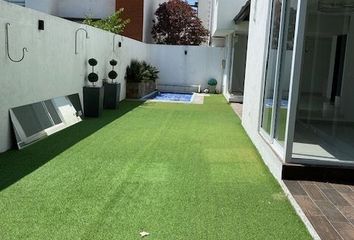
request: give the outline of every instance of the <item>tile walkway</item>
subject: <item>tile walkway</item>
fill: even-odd
[[[322,240],[340,239],[341,240],[354,240],[354,185],[347,185],[327,183],[307,181],[292,181],[286,180],[284,181],[288,188]]]
[[[243,105],[242,103],[230,103],[230,105],[234,111],[239,117],[241,119],[242,119],[242,115]]]

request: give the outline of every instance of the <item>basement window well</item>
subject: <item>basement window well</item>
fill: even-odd
[[[54,98],[52,99],[35,103],[17,107],[10,109],[10,115],[15,135],[18,148],[21,149],[39,140],[55,133],[81,121],[82,109],[78,93],[67,96]]]

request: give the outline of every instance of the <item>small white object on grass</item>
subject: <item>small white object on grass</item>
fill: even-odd
[[[149,232],[144,231],[140,232],[140,236],[143,238],[148,236],[151,234],[147,233]]]

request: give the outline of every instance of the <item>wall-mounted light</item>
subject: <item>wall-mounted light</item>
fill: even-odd
[[[116,37],[117,37],[120,35],[115,35],[117,34],[113,35],[113,53],[116,49],[115,45],[116,47]],[[121,35],[120,37],[121,39],[118,43],[118,47],[121,48],[122,44],[123,38]]]
[[[186,51],[185,49],[184,54],[187,55],[188,53],[187,49]]]
[[[221,65],[222,65],[222,69],[225,69],[226,67],[226,61],[227,60],[223,59]]]
[[[44,20],[38,20],[38,30],[44,30]]]

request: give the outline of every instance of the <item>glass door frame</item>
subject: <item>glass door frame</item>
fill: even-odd
[[[294,136],[296,119],[298,100],[301,74],[303,58],[305,37],[305,32],[308,0],[299,0],[295,32],[294,53],[293,55],[291,71],[289,99],[288,112],[286,124],[286,129],[284,151],[284,156],[285,162],[292,163],[292,157]]]
[[[286,37],[285,31],[287,8],[287,4],[289,0],[283,0],[282,3],[280,24],[279,37],[279,43],[277,51],[276,67],[272,109],[273,107],[271,122],[270,135],[262,128],[262,123],[264,103],[264,93],[267,70],[266,68],[271,40],[270,36],[271,32],[274,7],[273,5],[274,1],[270,1],[268,25],[266,35],[267,39],[266,43],[267,47],[265,53],[263,71],[263,77],[260,102],[260,112],[258,129],[261,136],[267,141],[278,156],[285,162],[291,162],[294,136],[297,105],[303,53],[307,6],[307,0],[298,0],[297,6],[295,32],[293,53],[291,66],[289,92],[288,109],[286,121],[284,145],[283,147],[275,138],[277,111],[278,97],[279,93],[278,91],[280,76],[284,38]]]

